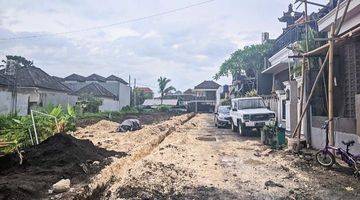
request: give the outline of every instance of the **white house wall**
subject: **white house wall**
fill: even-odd
[[[42,101],[44,106],[49,104],[56,105],[61,105],[64,107],[66,107],[68,105],[74,106],[76,103],[78,97],[73,95],[68,95],[70,94],[60,92],[44,91],[39,91],[42,97]]]
[[[120,110],[118,101],[112,99],[106,98],[101,98],[102,100],[102,104],[99,108],[99,110],[103,112],[106,111],[118,111]]]
[[[0,90],[0,114],[8,114],[11,112],[11,108],[12,96],[11,92],[4,90]],[[25,115],[27,114],[28,104],[29,94],[18,93],[17,96],[17,111],[18,115]]]
[[[119,92],[120,96],[119,94],[119,107],[120,109],[126,106],[129,106],[130,104],[130,92],[131,94],[130,87],[127,85],[125,85],[120,83]]]

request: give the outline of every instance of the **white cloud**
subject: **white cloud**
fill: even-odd
[[[137,78],[138,84],[151,86],[156,92],[158,76],[166,76],[172,79],[172,85],[181,90],[193,87],[203,80],[210,80],[216,72],[223,61],[236,49],[255,42],[260,42],[261,31],[268,31],[274,37],[280,34],[283,25],[276,20],[287,7],[289,1],[279,0],[270,1],[266,0],[248,1],[229,0],[227,1],[217,1],[201,6],[159,17],[105,28],[71,34],[55,35],[39,38],[20,40],[12,40],[1,43],[0,56],[8,54],[22,55],[34,61],[37,65],[52,75],[65,76],[72,73],[79,73],[85,75],[96,73],[106,76],[112,74],[127,78],[129,74]],[[71,1],[41,1],[35,3],[31,1],[0,1],[0,38],[35,35],[42,33],[49,33],[64,32],[109,24],[145,16],[188,5],[193,4],[193,0],[179,0],[175,1],[161,0],[144,1],[122,0],[109,0],[105,3],[89,0],[73,0]],[[230,83],[227,77],[221,79],[219,83]]]

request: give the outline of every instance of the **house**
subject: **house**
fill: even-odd
[[[152,96],[154,95],[154,92],[148,87],[136,87],[135,89],[140,92],[143,92],[144,94],[148,94]]]
[[[90,94],[102,100],[102,104],[99,108],[99,111],[117,111],[120,109],[119,106],[118,100],[116,95],[115,95],[109,91],[104,87],[98,83],[97,82],[93,82],[85,86],[74,92],[74,94],[78,95],[79,96],[83,95]]]
[[[216,92],[216,106],[220,106],[221,105],[227,101],[230,100],[230,86],[228,85],[223,85],[225,86],[220,86]]]
[[[196,112],[200,111],[205,112],[213,112],[215,108],[216,102],[216,93],[220,86],[219,84],[215,82],[210,80],[211,81],[204,81],[196,86],[195,86],[193,92],[194,90],[196,98],[195,100],[188,103],[189,107],[189,110],[192,110]]]
[[[33,106],[42,106],[50,104],[67,106],[68,105],[75,105],[78,97],[72,94],[72,90],[39,68],[32,66],[24,66],[16,68],[15,75],[6,75],[4,69],[0,71],[0,83],[2,84],[0,92],[0,113],[4,114],[17,111],[19,115],[24,115],[29,114],[30,110]]]
[[[343,146],[341,141],[355,140],[357,144],[351,148],[353,152],[360,152],[360,71],[360,61],[359,63],[360,53],[360,0],[352,0],[349,5],[347,14],[339,33],[339,37],[343,37],[342,42],[335,42],[334,51],[334,95],[334,140],[335,146]],[[312,103],[312,107],[317,109],[313,109],[311,122],[311,145],[316,148],[320,148],[324,147],[325,137],[321,128],[322,123],[327,119],[327,114],[326,109],[319,109],[323,107],[321,102],[326,102],[326,97],[323,91],[316,94]],[[336,8],[334,8],[317,21],[320,32],[330,35],[330,27],[334,20],[336,15]],[[346,6],[347,1],[341,1],[339,8],[338,21],[341,18]],[[326,49],[321,51],[317,51],[317,56],[325,57]],[[325,75],[326,80],[327,82],[327,75]]]
[[[113,111],[115,110],[119,110],[124,107],[130,105],[131,89],[127,82],[120,78],[114,75],[111,75],[106,78],[101,76],[97,74],[92,74],[86,77],[76,74],[72,74],[62,79],[64,84],[71,89],[76,92],[88,85],[94,83],[96,83],[100,85],[115,96],[116,96],[117,105],[110,103],[110,105],[104,105],[104,108],[107,108]],[[105,104],[109,101],[104,101]]]
[[[295,12],[290,4],[287,11],[278,20],[287,24],[283,31],[283,33],[273,41],[273,47],[268,54],[268,59],[269,63],[263,71],[258,81],[259,89],[258,88],[259,94],[263,96],[269,106],[276,114],[278,123],[285,127],[288,133],[292,132],[297,125],[300,108],[300,102],[302,79],[301,73],[299,71],[300,59],[295,57],[298,53],[293,47],[297,46],[301,41],[305,40],[306,27],[303,22],[305,18],[304,13]],[[309,23],[309,27],[317,32],[317,25],[316,20],[320,17],[324,15],[326,10],[323,9],[317,13],[313,13],[308,17],[312,20]],[[309,127],[307,124],[308,120],[304,120],[304,127]],[[303,133],[305,128],[303,128],[301,133]]]

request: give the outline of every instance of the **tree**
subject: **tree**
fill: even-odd
[[[163,99],[164,95],[168,94],[169,92],[175,90],[173,91],[177,90],[172,86],[166,87],[167,85],[171,80],[165,77],[160,77],[158,80],[159,88],[159,92],[161,96],[160,98],[161,100],[161,106],[163,103]]]
[[[95,113],[99,112],[99,108],[102,104],[103,103],[101,99],[91,94],[81,94],[77,103],[77,104],[80,108],[82,113],[83,111],[84,113],[88,112],[91,113]]]
[[[5,64],[0,66],[6,67],[5,66],[8,60],[9,62],[10,60],[15,62],[19,64],[18,65],[22,67],[26,67],[33,66],[33,61],[30,61],[25,58],[21,56],[11,55],[7,55],[6,58],[6,60],[2,60],[2,64],[3,63]]]
[[[134,106],[141,105],[142,105],[146,99],[151,99],[153,98],[153,94],[151,93],[146,93],[142,90],[138,88],[136,88],[132,91],[134,92],[134,96],[136,96],[136,104],[138,104]]]
[[[246,46],[242,49],[240,49],[231,54],[230,58],[226,60],[220,67],[219,72],[215,74],[214,79],[218,80],[221,76],[227,76],[231,74],[234,78],[238,74],[244,74],[248,77],[255,77],[264,67],[264,59],[271,46],[270,42],[263,44],[258,44],[254,45]]]

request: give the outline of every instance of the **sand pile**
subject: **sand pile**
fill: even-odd
[[[48,190],[53,184],[61,179],[66,178],[70,179],[73,185],[87,179],[101,170],[104,166],[110,162],[109,157],[114,156],[120,157],[126,155],[125,153],[110,151],[97,147],[90,140],[79,140],[67,134],[59,133],[49,138],[38,145],[25,150],[23,164],[19,165],[17,154],[10,154],[0,158],[0,199],[20,199],[39,198],[46,194]]]

